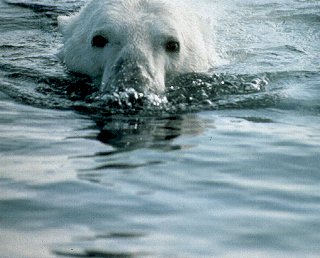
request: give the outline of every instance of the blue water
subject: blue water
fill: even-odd
[[[84,1],[7,1],[1,0],[0,6],[0,257],[228,257],[320,257],[320,251],[320,10],[320,2],[316,0],[255,1],[251,0],[201,1],[193,3],[195,11],[214,17],[215,43],[220,59],[214,71],[214,77],[194,79],[198,82],[193,88],[193,79],[187,78],[168,94],[169,103],[164,106],[132,112],[130,108],[108,107],[89,99],[68,85],[76,80],[54,56],[62,40],[56,26],[56,17],[78,9]]]

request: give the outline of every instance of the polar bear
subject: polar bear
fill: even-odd
[[[164,92],[167,80],[183,73],[207,71],[212,65],[214,54],[212,48],[211,36],[207,30],[208,25],[198,16],[184,6],[161,0],[91,0],[77,13],[71,16],[62,16],[58,17],[59,28],[63,36],[63,45],[60,51],[59,56],[68,68],[72,71],[88,75],[99,83],[101,91],[106,92],[112,91],[118,87],[127,87],[132,88],[139,92],[149,91],[158,94]]]

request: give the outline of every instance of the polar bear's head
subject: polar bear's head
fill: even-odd
[[[165,90],[165,83],[167,79],[179,74],[207,70],[210,66],[213,55],[211,50],[210,36],[206,34],[205,30],[200,18],[191,12],[180,6],[176,6],[160,0],[92,0],[78,13],[72,16],[58,17],[59,26],[64,38],[64,44],[60,53],[61,58],[69,69],[75,72],[86,74],[100,82],[102,91],[111,91],[115,87],[122,86],[131,87],[142,92],[148,90],[159,94]]]

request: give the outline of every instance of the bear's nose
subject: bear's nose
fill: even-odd
[[[114,87],[121,89],[128,88],[132,88],[139,91],[143,91],[151,81],[150,75],[147,70],[145,66],[138,61],[122,57],[120,57],[115,63],[112,68],[110,76],[108,80],[108,84],[110,84]]]
[[[116,63],[113,68],[114,73],[117,74],[120,72],[122,67],[124,63],[124,58],[120,57],[118,61]]]
[[[147,70],[146,64],[145,64],[141,61],[136,60],[132,59],[128,59],[121,57],[120,57],[115,64],[112,69],[112,71],[113,75],[124,76],[128,76],[132,78],[128,78],[126,79],[131,79],[135,77],[139,78],[141,76],[146,73],[148,73]]]

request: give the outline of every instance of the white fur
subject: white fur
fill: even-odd
[[[150,90],[157,93],[165,91],[165,81],[170,77],[183,73],[204,71],[211,67],[214,55],[212,50],[211,35],[206,31],[205,26],[199,17],[185,7],[158,0],[92,0],[78,13],[72,16],[58,17],[59,26],[64,38],[64,44],[60,53],[61,58],[70,70],[88,75],[97,80],[101,83],[101,91],[110,90],[110,81],[116,82],[120,75],[115,74],[114,67],[121,58],[126,61],[123,65],[122,72],[121,79],[127,77],[136,77],[141,91]],[[167,53],[164,46],[166,41],[172,38],[177,39],[180,44],[180,53]],[[94,35],[101,35],[107,37],[109,42],[105,48],[93,48],[91,42]]]

